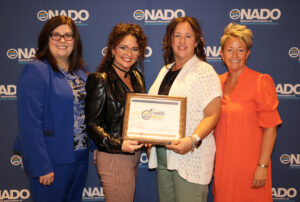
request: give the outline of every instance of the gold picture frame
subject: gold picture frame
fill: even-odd
[[[122,136],[124,140],[134,140],[145,143],[160,144],[167,144],[175,140],[185,137],[186,113],[186,97],[178,97],[170,96],[154,95],[142,94],[128,93],[126,97],[125,112],[124,117],[123,128],[123,132]]]

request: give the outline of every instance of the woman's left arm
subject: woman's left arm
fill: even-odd
[[[202,141],[206,136],[210,134],[210,133],[215,127],[219,119],[220,114],[221,110],[221,97],[216,97],[205,107],[204,112],[204,116],[203,120],[199,123],[193,134],[198,135]]]
[[[255,171],[252,186],[254,188],[259,188],[264,186],[266,182],[267,176],[267,169],[269,161],[270,160],[274,145],[276,138],[276,131],[277,127],[275,126],[273,127],[267,128],[263,128],[263,135],[261,147],[261,151],[259,161]]]
[[[218,96],[209,102],[207,106],[205,107],[204,112],[204,117],[198,125],[195,130],[193,134],[198,135],[202,141],[215,127],[218,121],[220,115],[221,107],[221,97]],[[189,136],[184,138],[177,141],[173,141],[171,145],[167,145],[166,148],[169,149],[173,150],[175,152],[180,154],[184,154],[192,150],[193,146],[193,142],[197,140],[193,139],[193,141]]]

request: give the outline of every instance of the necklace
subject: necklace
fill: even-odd
[[[119,70],[125,73],[124,78],[128,78],[126,77],[130,74],[131,70],[131,69],[128,71],[126,71],[120,68],[113,63],[112,65]]]

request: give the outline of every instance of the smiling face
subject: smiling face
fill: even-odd
[[[182,22],[177,25],[174,31],[172,38],[172,47],[176,63],[184,64],[186,62],[191,58],[192,58],[194,54],[194,50],[197,45],[195,37],[195,35],[191,26],[188,22]]]
[[[126,71],[128,71],[131,67],[137,60],[139,55],[139,48],[136,37],[135,37],[131,35],[128,35],[124,37],[124,38],[113,50],[112,48],[112,53],[114,57],[114,59],[113,63],[120,68]]]
[[[66,41],[63,36],[61,39],[57,41],[52,39],[53,38],[49,37],[49,49],[51,53],[57,61],[57,62],[62,61],[64,62],[68,60],[68,58],[71,54],[73,50],[74,46],[74,39],[73,39],[70,41]],[[64,35],[67,34],[73,34],[72,30],[69,25],[63,24],[65,25],[61,25],[54,29],[51,33],[54,34]]]
[[[250,50],[247,49],[246,44],[243,40],[240,39],[235,37],[231,37],[226,40],[224,47],[221,51],[220,53],[224,63],[225,63],[227,67],[229,72],[234,72],[241,73],[246,65],[247,60],[250,54]]]

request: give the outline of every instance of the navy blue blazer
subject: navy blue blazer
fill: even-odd
[[[74,109],[72,89],[67,80],[62,73],[53,71],[47,61],[34,60],[32,63],[25,65],[19,78],[17,89],[18,102],[19,135],[16,140],[15,151],[22,153],[24,159],[28,161],[32,176],[36,177],[41,176],[53,171],[53,165],[71,163],[75,162],[74,148],[73,144],[74,116]],[[86,73],[81,70],[74,72],[82,79],[86,81],[87,77]]]

